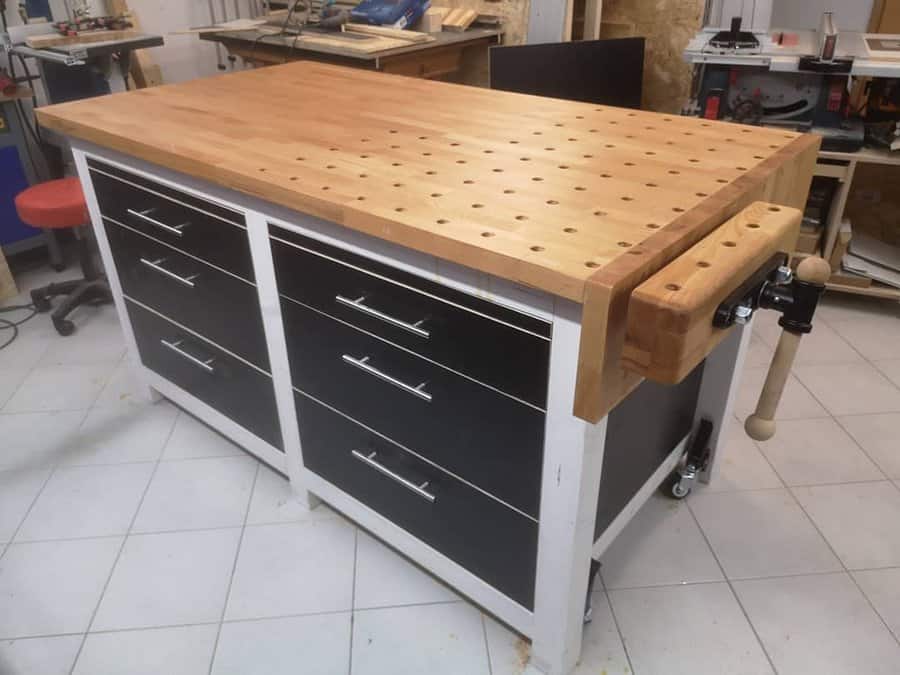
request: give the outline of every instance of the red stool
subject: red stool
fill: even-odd
[[[45,182],[31,187],[18,194],[15,199],[16,208],[21,221],[38,228],[60,229],[73,228],[78,242],[80,265],[85,278],[56,283],[31,291],[31,297],[37,311],[44,312],[51,310],[50,298],[65,294],[65,300],[52,313],[53,324],[60,335],[67,336],[74,332],[74,324],[66,318],[73,309],[85,303],[101,304],[112,301],[110,289],[105,277],[95,267],[89,242],[89,232],[85,227],[89,217],[79,180],[73,177]]]

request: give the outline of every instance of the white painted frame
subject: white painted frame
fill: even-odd
[[[85,143],[74,143],[73,152],[117,309],[122,318],[128,313],[88,171],[88,156],[244,214],[245,218],[285,449],[283,454],[215,410],[140,364],[136,341],[129,321],[121,321],[130,357],[151,392],[165,396],[288,476],[297,496],[313,507],[321,498],[533,641],[530,671],[554,675],[570,675],[580,657],[585,603],[591,558],[599,556],[682,457],[688,438],[681,441],[596,542],[594,529],[605,445],[607,418],[593,425],[572,415],[580,337],[581,305],[527,288],[232,191]],[[552,323],[552,330],[534,612],[529,611],[467,570],[324,479],[305,469],[269,237],[269,223],[322,241]],[[713,446],[717,445],[719,427],[731,414],[738,374],[751,332],[739,328],[709,357],[701,385],[698,415],[712,416],[715,427]]]

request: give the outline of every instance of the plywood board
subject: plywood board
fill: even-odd
[[[465,31],[474,21],[477,16],[476,10],[461,8],[457,8],[450,11],[443,19],[442,26],[444,30],[459,31]]]
[[[118,41],[141,37],[143,33],[133,30],[102,30],[70,36],[58,35],[59,34],[34,36],[26,38],[26,46],[35,49],[42,49],[56,47],[98,43],[103,42]]]
[[[0,302],[18,295],[18,290],[2,250],[0,250]]]
[[[373,35],[401,40],[414,43],[430,42],[435,40],[434,37],[426,33],[410,30],[404,30],[380,26],[375,26],[363,24],[346,24],[343,29],[348,32]]]
[[[819,143],[818,137],[776,130],[537,97],[388,75],[309,62],[285,65],[38,109],[41,124],[58,131],[436,256],[584,304],[585,309],[577,410],[586,420],[596,416],[633,383],[620,364],[628,299],[633,289],[747,205],[761,199],[791,206],[803,206]]]

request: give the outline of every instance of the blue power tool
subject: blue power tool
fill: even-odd
[[[382,25],[402,29],[410,26],[420,19],[430,5],[430,0],[362,0],[351,12],[351,19],[356,22],[365,23],[373,25]]]

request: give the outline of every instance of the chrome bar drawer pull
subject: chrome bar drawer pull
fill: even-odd
[[[183,340],[179,340],[171,342],[164,339],[160,339],[161,344],[193,364],[211,374],[215,372],[214,362],[216,358],[201,359],[190,354],[182,348]]]
[[[429,481],[425,481],[418,485],[392,471],[380,463],[375,458],[377,453],[373,450],[370,454],[365,454],[357,450],[352,450],[352,456],[378,471],[384,475],[394,480],[432,504],[436,501],[436,496],[425,489],[429,486]]]
[[[366,356],[360,359],[344,354],[342,358],[344,362],[356,367],[363,371],[395,386],[402,390],[428,402],[432,402],[432,395],[424,390],[427,382],[423,382],[417,386],[413,386],[403,382],[377,369],[369,364],[370,357]]]
[[[148,215],[154,212],[157,208],[149,208],[142,211],[136,211],[130,208],[125,210],[128,214],[152,225],[169,233],[179,237],[183,236],[183,228],[189,226],[191,222],[187,222],[174,226],[168,225]]]
[[[140,262],[147,267],[187,286],[191,288],[195,287],[194,281],[200,274],[193,274],[187,277],[180,276],[169,270],[168,270],[161,266],[165,261],[167,259],[163,258],[151,261],[144,258],[140,258]]]
[[[364,304],[367,296],[362,296],[354,300],[345,297],[341,295],[336,295],[335,300],[339,303],[356,310],[362,313],[379,319],[389,324],[407,331],[425,339],[430,338],[430,332],[420,327],[426,319],[422,319],[414,323],[409,323],[391,316]]]

